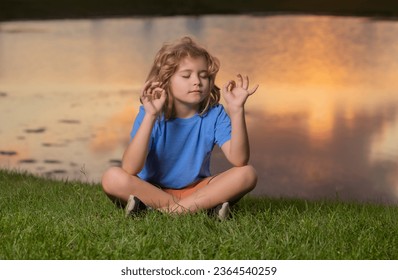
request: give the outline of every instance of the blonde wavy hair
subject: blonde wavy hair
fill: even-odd
[[[170,79],[175,72],[177,71],[180,61],[188,56],[194,58],[202,57],[206,60],[208,69],[208,75],[210,87],[210,91],[208,95],[201,103],[199,107],[199,114],[203,115],[213,106],[218,104],[220,100],[220,89],[215,84],[215,79],[220,67],[220,63],[218,59],[210,54],[206,49],[200,46],[190,37],[186,36],[173,43],[165,43],[158,52],[155,57],[154,62],[147,78],[147,81],[154,82],[160,82],[165,90],[167,95],[166,101],[163,110],[164,118],[167,120],[175,117],[175,109],[173,103],[169,97],[170,93]]]

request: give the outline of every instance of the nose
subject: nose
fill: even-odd
[[[196,85],[200,86],[202,83],[199,75],[193,75],[193,84]]]

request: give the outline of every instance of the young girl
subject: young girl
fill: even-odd
[[[215,84],[216,75],[219,69],[219,61],[187,36],[172,44],[164,44],[157,54],[140,97],[142,105],[136,118],[131,134],[131,140],[123,156],[121,167],[112,167],[103,174],[102,183],[105,193],[114,201],[125,207],[126,215],[139,210],[141,202],[154,209],[170,213],[180,213],[195,212],[202,209],[214,209],[220,219],[225,219],[229,214],[229,203],[236,202],[255,187],[257,178],[254,168],[248,164],[250,154],[244,107],[247,98],[257,90],[258,84],[249,90],[249,79],[238,74],[236,82],[232,80],[226,83],[223,88],[223,96],[227,105],[228,115],[224,110],[223,106],[219,104],[220,90]],[[215,144],[219,146],[233,167],[218,175],[210,175],[210,156]]]

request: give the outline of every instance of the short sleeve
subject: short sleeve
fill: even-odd
[[[132,140],[133,138],[137,132],[139,128],[140,127],[145,114],[145,110],[144,110],[143,106],[140,106],[139,111],[135,119],[133,127],[131,132],[130,135]]]
[[[215,143],[220,147],[226,142],[230,140],[231,138],[231,123],[230,119],[223,106],[219,104],[219,110],[215,126]]]

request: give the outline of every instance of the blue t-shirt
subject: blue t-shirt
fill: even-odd
[[[216,105],[209,109],[207,113],[202,116],[197,114],[190,118],[184,119],[176,118],[165,121],[163,117],[155,122],[151,135],[148,154],[144,167],[138,176],[144,180],[167,188],[180,189],[200,179],[205,178],[210,176],[210,157],[215,143],[220,147],[231,138],[231,123],[229,118],[222,105]],[[142,105],[135,120],[131,134],[131,138],[133,138],[141,124],[145,113],[144,107]]]

